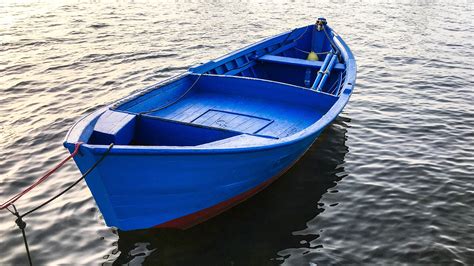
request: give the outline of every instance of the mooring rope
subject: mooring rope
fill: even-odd
[[[50,203],[64,194],[71,189],[76,185],[94,170],[105,158],[109,153],[114,145],[112,142],[107,149],[97,161],[78,179],[70,185],[65,189],[59,193],[47,200],[30,210],[22,214],[20,214],[14,203],[17,200],[39,184],[41,183],[48,177],[58,169],[67,161],[73,157],[79,152],[79,148],[82,143],[76,143],[74,152],[71,155],[45,174],[45,175],[29,187],[16,195],[3,204],[0,209],[5,209],[15,216],[17,218],[15,221],[22,233],[24,243],[30,266],[32,265],[32,261],[28,244],[25,231],[26,223],[23,219],[26,216],[34,212]],[[13,210],[10,209],[9,206],[13,206]]]
[[[336,55],[339,55],[339,50],[337,46],[329,35],[326,30],[326,25],[323,25],[323,31],[326,37],[330,43],[336,53]]]
[[[19,228],[22,232],[23,239],[27,255],[29,263],[30,266],[33,266],[32,261],[26,236],[25,227],[26,229],[26,222],[23,221],[21,216],[16,207],[14,204],[11,204],[14,210],[13,213],[10,209],[6,208],[9,211],[18,218],[15,221]]]
[[[51,169],[45,174],[31,185],[8,200],[0,205],[0,210],[7,208],[15,202],[20,198],[37,186],[43,182],[62,166],[69,160],[75,156],[79,151],[79,149],[83,142],[79,142],[75,144],[75,148],[73,152],[66,158],[53,168]]]
[[[295,47],[292,48],[303,53],[308,54],[310,53],[310,51],[306,51]],[[318,55],[323,55],[328,54],[332,51],[328,51],[324,52],[312,52]]]

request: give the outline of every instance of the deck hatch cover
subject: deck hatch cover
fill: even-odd
[[[273,122],[273,120],[268,119],[260,117],[238,113],[219,110],[210,109],[192,121],[191,123],[210,127],[214,127],[236,131],[245,133],[250,134],[254,134],[258,132]]]

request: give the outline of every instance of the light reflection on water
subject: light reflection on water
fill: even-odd
[[[59,200],[27,219],[27,231],[34,262],[40,264],[118,262],[173,264],[237,264],[378,263],[474,263],[474,227],[473,142],[473,44],[472,3],[467,1],[402,1],[398,2],[348,1],[315,2],[197,1],[151,2],[53,1],[9,1],[0,3],[0,198],[4,199],[26,186],[67,154],[61,143],[68,129],[80,116],[153,83],[184,71],[191,65],[211,59],[261,39],[314,21],[316,17],[324,16],[349,45],[356,56],[359,70],[355,93],[343,114],[322,136],[300,163],[273,185],[247,202],[195,228],[182,232],[167,230],[146,230],[135,232],[117,232],[105,226],[87,187],[83,183]],[[21,237],[9,214],[0,213],[0,264],[20,264],[26,262]],[[46,183],[17,203],[21,210],[27,210],[53,195],[80,175],[74,164],[69,164]]]

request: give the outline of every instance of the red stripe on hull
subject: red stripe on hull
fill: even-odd
[[[234,197],[215,205],[210,207],[188,215],[181,217],[175,219],[161,224],[153,227],[158,228],[170,228],[187,229],[195,225],[203,222],[223,212],[244,201],[257,193],[262,190],[273,182],[277,179],[291,167],[290,166],[279,174],[251,189]]]

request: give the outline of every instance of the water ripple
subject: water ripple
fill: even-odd
[[[72,191],[27,219],[27,234],[35,264],[94,264],[114,262],[118,264],[211,265],[406,264],[474,264],[474,185],[472,178],[474,171],[474,87],[472,3],[468,1],[334,1],[313,3],[304,1],[280,2],[164,1],[154,2],[62,1],[41,1],[0,2],[0,199],[5,199],[24,188],[67,154],[61,143],[68,129],[79,117],[144,87],[184,71],[191,65],[217,57],[258,40],[314,21],[315,17],[324,16],[352,48],[358,61],[358,83],[352,99],[342,115],[327,129],[299,163],[274,184],[248,201],[205,223],[185,231],[165,230],[145,230],[122,232],[106,226],[86,185],[82,183]],[[11,216],[0,212],[0,264],[22,265],[26,262],[22,240]],[[29,210],[64,188],[80,175],[74,164],[68,164],[47,182],[17,202],[21,211]]]

